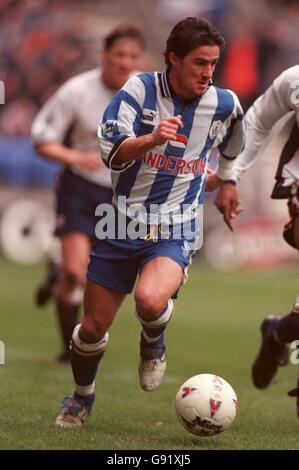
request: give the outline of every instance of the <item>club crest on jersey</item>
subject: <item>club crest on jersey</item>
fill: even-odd
[[[147,124],[154,125],[152,126],[156,125],[158,114],[158,112],[154,110],[149,110],[151,109],[144,108],[142,111],[141,122]]]
[[[112,137],[119,134],[119,130],[118,128],[117,121],[115,120],[107,120],[106,122],[101,124],[102,132],[104,137]]]
[[[209,132],[209,137],[212,139],[216,138],[217,135],[221,126],[222,126],[222,122],[221,120],[217,120],[212,123]]]

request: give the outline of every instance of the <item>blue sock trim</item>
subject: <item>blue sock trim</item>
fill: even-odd
[[[79,403],[84,405],[87,408],[91,408],[94,402],[95,398],[95,393],[89,394],[91,395],[83,396],[79,395],[77,392],[74,392],[74,396],[73,394],[74,399],[78,401]]]
[[[164,333],[155,341],[151,343],[148,343],[145,339],[141,332],[140,349],[140,354],[142,358],[147,359],[161,359],[165,352],[165,340]]]

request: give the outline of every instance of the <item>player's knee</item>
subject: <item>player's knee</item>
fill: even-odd
[[[85,272],[81,269],[78,267],[68,267],[63,269],[63,283],[64,283],[67,290],[73,290],[79,287],[83,287],[85,283]]]
[[[83,316],[81,323],[80,334],[83,340],[89,343],[95,343],[99,341],[103,338],[107,331],[107,326],[106,328],[105,322],[103,322],[94,318],[90,317]]]
[[[150,320],[159,316],[164,307],[166,302],[159,293],[144,289],[140,288],[136,290],[135,295],[136,310],[141,317],[146,320]]]
[[[55,295],[57,299],[59,299],[67,303],[74,304],[80,304],[83,299],[83,293],[85,282],[85,277],[79,272],[74,271],[76,270],[63,269],[62,273],[57,284],[57,287]]]

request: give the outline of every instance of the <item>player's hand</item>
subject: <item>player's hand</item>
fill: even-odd
[[[237,189],[235,184],[230,183],[222,183],[222,184],[218,192],[215,200],[215,204],[218,209],[223,215],[224,220],[230,230],[233,231],[234,229],[232,224],[232,220],[243,210],[240,206],[240,202]]]
[[[74,166],[81,170],[90,171],[96,170],[103,166],[104,165],[99,152],[84,152],[76,151],[74,155]]]
[[[223,182],[216,174],[215,171],[208,169],[206,179],[205,186],[205,190],[206,192],[210,192],[215,190],[221,186]]]
[[[152,134],[153,144],[154,146],[161,145],[168,140],[176,140],[177,132],[179,128],[183,128],[183,123],[180,115],[163,119],[162,119],[159,125]]]

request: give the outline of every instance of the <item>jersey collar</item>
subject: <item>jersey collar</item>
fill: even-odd
[[[166,97],[170,97],[174,96],[174,94],[171,88],[167,75],[166,71],[162,72],[158,72],[158,77],[161,95],[165,98]]]
[[[162,71],[164,72],[158,72],[158,77],[161,95],[165,98],[166,97],[176,97],[176,95],[172,87],[171,86],[168,76],[167,71]],[[211,80],[210,79],[209,87],[213,86],[213,81]]]

